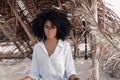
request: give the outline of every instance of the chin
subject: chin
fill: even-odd
[[[50,36],[46,38],[51,39],[56,38],[54,37],[50,37]]]

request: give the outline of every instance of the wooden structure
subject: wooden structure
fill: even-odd
[[[25,42],[30,45],[24,45],[28,47],[26,48],[29,48],[28,53],[29,51],[29,54],[33,53],[32,52],[32,47],[37,41],[37,40],[33,35],[31,31],[30,25],[31,27],[31,22],[37,15],[38,14],[45,10],[54,8],[58,9],[58,8],[62,11],[67,12],[70,10],[68,9],[67,11],[67,6],[63,6],[62,4],[67,3],[68,5],[71,4],[73,4],[74,7],[75,5],[71,0],[69,4],[69,1],[70,0],[59,1],[61,0],[39,0],[41,1],[37,0],[2,0],[0,4],[1,6],[0,5],[1,11],[1,18],[0,27],[1,33],[5,35],[9,41],[14,43],[14,44],[17,48],[21,54],[22,55],[24,54],[24,50],[21,49],[21,46],[23,46],[23,42]],[[76,27],[79,25],[73,24],[73,27],[76,26],[71,32],[71,37],[69,37],[73,40],[74,44],[74,49],[75,49],[74,53],[75,51],[74,57],[77,57],[79,53],[78,50],[78,41],[76,40],[77,38],[77,36],[75,40],[76,33],[77,34],[81,34],[79,27]],[[8,56],[6,56],[6,53],[4,57],[2,56],[5,54],[0,54],[1,55],[0,58],[3,59],[1,58],[7,59],[8,57],[8,59],[12,58],[12,56],[13,56],[14,59],[15,57],[16,56],[12,55],[13,51],[12,53],[11,51],[11,56],[12,54],[11,58],[9,55],[10,55],[9,53]],[[25,56],[24,57],[24,58],[27,57],[31,56],[29,55],[27,55]],[[71,18],[73,21],[73,22],[76,20]],[[18,58],[20,57],[18,56],[16,57]],[[77,30],[79,29],[80,31]],[[21,44],[18,43],[20,42]]]

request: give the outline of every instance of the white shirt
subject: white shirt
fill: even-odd
[[[37,43],[34,47],[33,51],[32,62],[30,72],[28,75],[29,76],[34,80],[68,80],[69,76],[73,74],[76,74],[75,69],[74,62],[73,60],[70,46],[68,42],[61,40],[59,40],[54,52],[49,58],[49,56],[45,47],[44,43],[42,42]]]

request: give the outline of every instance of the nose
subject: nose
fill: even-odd
[[[52,28],[48,28],[49,32]]]
[[[49,31],[53,30],[53,28],[48,28],[48,32]]]
[[[51,32],[52,30],[52,28],[48,28],[48,32]]]
[[[49,28],[47,30],[49,33],[51,29]]]

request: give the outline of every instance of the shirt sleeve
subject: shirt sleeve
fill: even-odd
[[[72,55],[71,47],[70,46],[68,42],[66,48],[67,48],[66,51],[66,67],[65,65],[66,69],[66,73],[68,79],[72,74],[76,74],[74,63]]]
[[[34,80],[43,80],[43,79],[39,77],[39,69],[38,65],[37,54],[35,50],[35,46],[33,49],[32,61],[30,71],[28,75],[26,75],[30,77]]]

